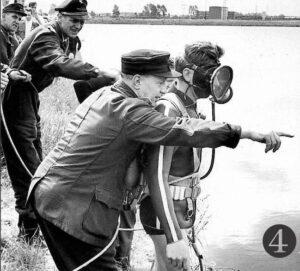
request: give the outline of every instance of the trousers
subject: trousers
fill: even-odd
[[[110,240],[103,240],[103,243],[95,246],[82,241],[70,235],[46,220],[39,215],[34,205],[34,198],[31,202],[35,213],[36,217],[45,240],[53,259],[59,271],[70,271],[80,266],[95,256],[108,244]],[[81,270],[88,271],[118,271],[123,270],[116,265],[115,257],[116,249],[116,241],[106,251],[105,253],[85,267]]]
[[[8,172],[14,192],[15,198],[15,208],[19,215],[18,227],[22,230],[22,234],[31,237],[37,231],[38,225],[33,211],[31,206],[25,206],[28,191],[31,180],[31,176],[25,169],[21,163],[9,139],[10,136],[21,158],[32,175],[33,175],[42,160],[42,152],[41,135],[40,118],[38,114],[39,104],[39,97],[37,92],[32,89],[26,83],[11,82],[8,87],[8,91],[5,93],[3,107],[4,115],[9,131],[9,137],[2,124],[1,135],[2,145],[7,165]]]

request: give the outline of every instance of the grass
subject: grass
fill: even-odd
[[[16,238],[18,232],[17,225],[17,214],[14,209],[14,198],[11,186],[6,170],[3,169],[1,179],[1,260],[1,270],[6,271],[25,271],[56,270],[54,263],[47,249],[43,248],[37,243],[31,246],[21,241]],[[44,155],[47,155],[64,133],[65,128],[78,104],[76,96],[72,86],[73,81],[65,79],[56,79],[53,85],[43,91],[40,95],[41,104],[40,109],[41,120],[42,140]],[[153,251],[154,251],[152,242],[144,231],[135,231],[131,255],[131,263],[134,270],[150,270],[154,256]],[[198,200],[198,206],[201,210],[198,216],[195,229],[197,235],[206,225],[208,220],[207,209],[208,208],[206,198],[201,199],[203,200]],[[142,228],[138,217],[136,228]],[[198,265],[195,258],[195,266]]]
[[[3,249],[1,249],[1,271],[25,271],[30,270],[35,271],[54,270],[54,266],[52,269],[47,268],[48,256],[47,249],[43,248],[40,243],[36,241],[30,246],[23,241],[16,240],[12,238],[5,242]]]

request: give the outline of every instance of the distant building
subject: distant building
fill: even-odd
[[[98,16],[101,17],[108,17],[112,16],[112,13],[99,13]]]
[[[137,17],[137,13],[135,12],[120,12],[120,15],[118,16],[123,17]]]
[[[209,14],[208,19],[212,19],[227,20],[228,16],[228,9],[227,7],[215,6],[210,6],[209,9]]]
[[[227,18],[228,20],[232,20],[236,19],[237,12],[232,11],[228,11],[228,15]]]
[[[198,11],[197,18],[202,19],[208,19],[209,13],[208,11]]]

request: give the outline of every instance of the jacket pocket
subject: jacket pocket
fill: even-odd
[[[118,208],[119,204],[117,202],[116,197],[112,196],[110,191],[105,190],[101,189],[96,189],[88,209],[83,217],[82,225],[82,229],[89,234],[96,237],[106,239],[112,237],[117,227],[119,212]]]

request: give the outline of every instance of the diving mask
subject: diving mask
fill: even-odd
[[[217,64],[210,67],[207,67],[204,71],[204,69],[196,65],[192,65],[187,68],[194,70],[193,82],[192,85],[194,89],[196,95],[200,98],[205,98],[212,94],[213,100],[217,103],[222,104],[226,103],[231,99],[233,95],[233,91],[231,87],[231,83],[233,78],[233,69],[229,66],[220,66],[220,64]]]

